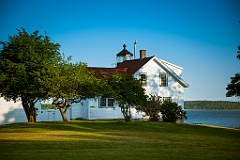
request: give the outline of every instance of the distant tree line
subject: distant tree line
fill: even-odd
[[[239,109],[240,111],[240,102],[221,101],[185,101],[184,106],[185,109],[199,109],[216,110],[232,110],[237,109],[237,110]]]

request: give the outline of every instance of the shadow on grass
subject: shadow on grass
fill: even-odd
[[[99,132],[103,132],[107,133],[116,132],[120,133],[123,132],[137,132],[141,133],[145,132],[158,133],[163,135],[168,134],[173,134],[179,136],[181,135],[186,136],[186,135],[194,137],[196,135],[200,136],[204,136],[224,138],[230,136],[236,138],[240,137],[240,130],[232,130],[221,128],[214,128],[206,126],[202,126],[185,124],[177,124],[162,122],[149,122],[135,121],[128,123],[124,121],[114,120],[96,121],[78,120],[73,120],[68,122],[38,122],[33,124],[29,123],[21,123],[2,125],[0,127],[0,132],[19,132],[33,133],[47,131],[58,131],[81,132],[86,132],[90,133]]]
[[[176,124],[160,122],[145,122],[135,121],[128,123],[121,121],[93,121],[76,120],[67,122],[39,122],[34,124],[24,123],[0,125],[0,159],[31,159],[34,155],[34,160],[43,159],[56,159],[60,160],[65,159],[95,159],[99,160],[104,159],[151,159],[176,159],[234,159],[239,158],[240,138],[240,131],[220,128],[214,128],[202,126],[183,124]]]

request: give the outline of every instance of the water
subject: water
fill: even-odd
[[[192,124],[205,124],[210,125],[227,127],[232,128],[240,127],[240,110],[186,110],[187,114],[187,120],[184,120],[185,123]]]

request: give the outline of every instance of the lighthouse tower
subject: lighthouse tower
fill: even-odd
[[[123,50],[116,55],[116,60],[117,64],[121,63],[126,60],[132,60],[133,58],[133,54],[129,52],[126,48],[127,47],[125,43],[123,46]]]

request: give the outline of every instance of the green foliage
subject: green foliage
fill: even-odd
[[[57,106],[53,104],[41,104],[41,110],[53,109],[57,109]]]
[[[162,118],[164,122],[174,122],[174,123],[178,120],[184,120],[182,119],[186,118],[186,113],[183,109],[182,111],[182,107],[175,102],[167,101],[162,101],[162,99],[160,96],[154,95],[150,95],[147,100],[147,101],[148,102],[141,106],[136,108],[138,111],[138,112],[140,111],[144,112],[146,116],[149,116],[149,120],[152,121],[159,121],[160,119],[160,113],[162,116]]]
[[[45,73],[46,64],[51,63],[53,58],[59,55],[59,49],[60,45],[52,43],[49,37],[47,36],[38,35],[38,31],[33,32],[32,34],[28,34],[25,29],[21,29],[23,30],[18,30],[18,34],[13,36],[9,36],[9,42],[1,42],[3,47],[0,53],[0,75],[1,79],[0,83],[1,87],[1,93],[6,99],[11,100],[16,100],[20,97],[24,95],[26,97],[34,99],[44,97],[46,92],[43,90],[43,86],[40,80],[41,76]]]
[[[40,99],[46,98],[48,92],[42,82],[43,81],[42,77],[46,75],[47,66],[55,61],[60,55],[59,51],[60,45],[57,43],[52,43],[50,37],[43,35],[39,35],[39,31],[36,31],[30,34],[23,28],[20,30],[17,29],[18,33],[13,36],[9,36],[8,42],[1,42],[2,48],[0,51],[0,90],[1,96],[8,100],[12,100],[16,101],[19,99],[21,99],[27,118],[30,123],[35,121],[34,105]]]
[[[43,82],[48,89],[49,91],[47,96],[59,98],[65,97],[63,98],[69,99],[73,102],[77,99],[85,99],[89,93],[86,92],[89,91],[84,89],[85,85],[90,84],[91,80],[91,76],[88,72],[86,68],[86,64],[84,63],[77,63],[75,64],[71,62],[62,60],[62,61],[56,64],[49,66],[48,69],[51,73],[45,77],[45,81]]]
[[[121,108],[121,110],[126,121],[129,122],[131,121],[131,107],[135,107],[143,104],[146,100],[146,96],[142,87],[140,81],[132,77],[132,75],[124,74],[126,75],[118,75],[116,74],[109,78],[106,77],[108,84],[111,88],[111,97],[115,99],[118,103]]]
[[[229,97],[235,96],[236,97],[240,97],[240,73],[236,73],[234,77],[231,77],[231,80],[230,85],[229,83],[226,89],[227,91],[226,96]],[[237,59],[239,59],[240,61],[240,46],[238,46],[238,52]]]
[[[87,65],[84,63],[74,63],[70,62],[71,58],[70,57],[66,59],[68,60],[60,59],[58,60],[60,61],[54,64],[49,64],[48,69],[49,74],[44,77],[44,79],[43,83],[46,87],[49,92],[48,93],[49,98],[53,98],[53,104],[57,105],[61,113],[62,117],[64,121],[67,121],[66,114],[67,111],[70,106],[72,106],[72,103],[78,103],[83,99],[96,97],[98,92],[98,87],[100,83],[98,79],[97,79],[93,76],[93,72],[89,71],[86,67]]]
[[[230,85],[229,83],[226,89],[228,90],[226,94],[227,97],[231,97],[233,96],[240,97],[240,73],[236,73],[234,77],[231,77],[231,80]]]
[[[171,122],[175,123],[178,120],[184,120],[182,119],[186,118],[186,113],[182,108],[181,106],[174,102],[166,101],[164,101],[162,105],[161,110],[162,117],[164,122]]]
[[[221,101],[185,101],[184,104],[184,108],[187,109],[198,109],[215,110],[227,110],[240,109],[240,102]]]
[[[137,112],[141,111],[145,113],[145,116],[149,116],[150,121],[159,121],[160,119],[160,114],[162,106],[162,102],[163,103],[160,96],[154,95],[150,95],[147,99],[147,103],[144,104],[136,108],[139,111]]]

